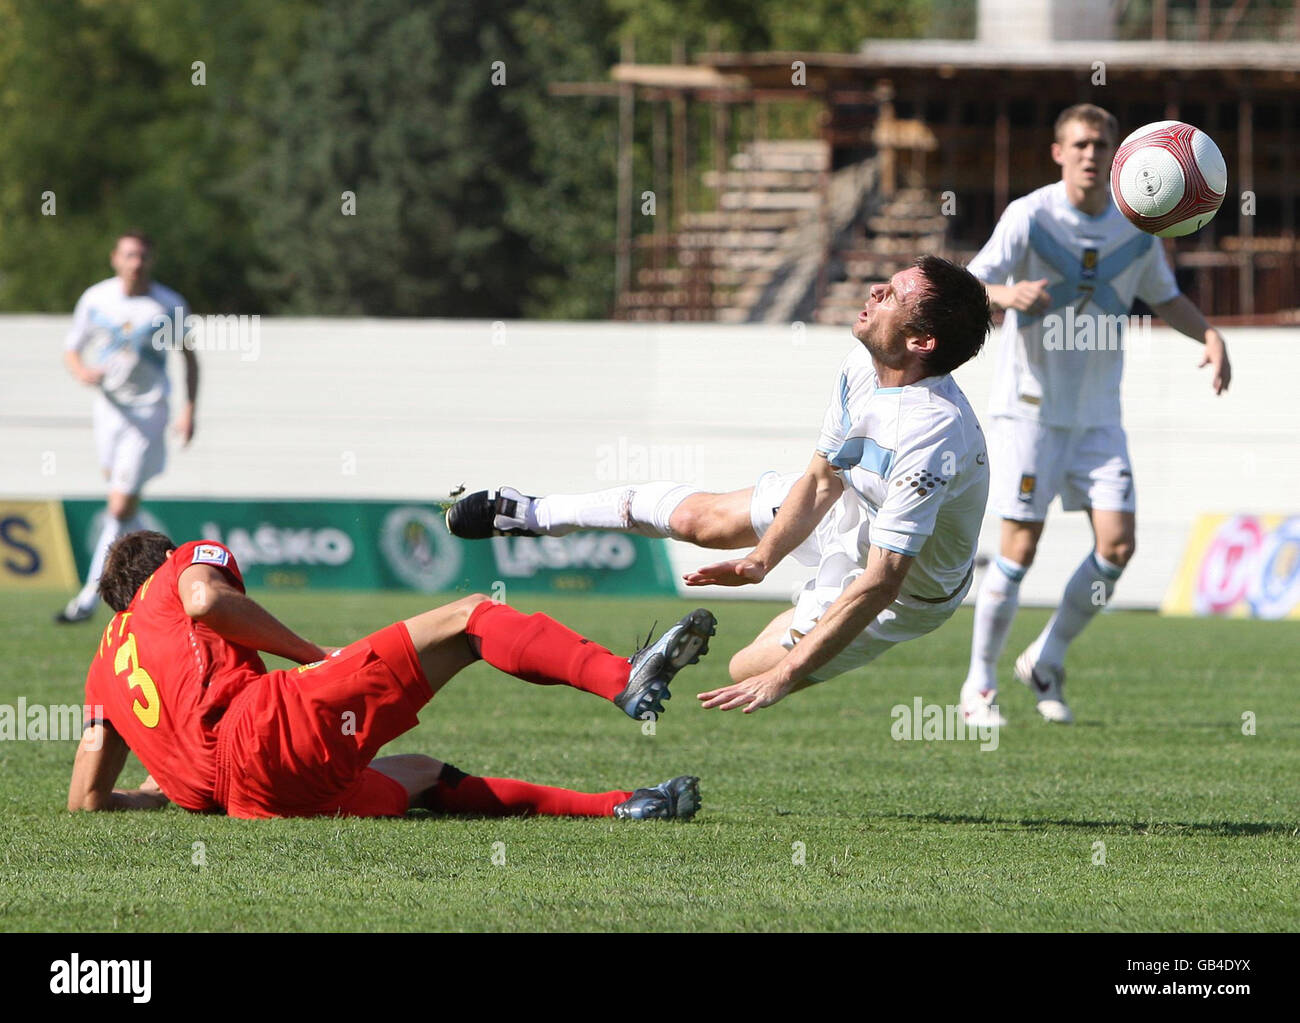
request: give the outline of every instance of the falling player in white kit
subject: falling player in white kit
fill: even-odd
[[[78,300],[65,345],[65,366],[80,382],[97,389],[93,410],[93,432],[100,464],[108,483],[107,511],[83,589],[56,616],[57,623],[89,620],[99,602],[98,585],[108,547],[120,536],[140,528],[137,512],[142,485],[163,470],[166,454],[164,436],[168,415],[166,354],[184,334],[185,301],[178,293],[151,280],[153,245],[147,235],[133,231],[118,236],[110,260],[116,275],[89,287]],[[187,446],[193,435],[198,382],[197,358],[192,350],[181,345],[186,367],[186,400],[173,428]]]
[[[791,609],[778,616],[730,662],[731,684],[699,695],[704,707],[753,712],[815,682],[827,680],[874,660],[893,645],[931,632],[949,618],[969,589],[989,481],[984,439],[977,418],[949,373],[980,350],[991,322],[988,300],[981,284],[964,269],[931,255],[874,288],[852,331],[857,341],[837,377],[815,454],[803,476],[766,474],[753,489],[712,495],[672,481],[636,485],[590,494],[530,498],[508,488],[469,495],[448,510],[449,530],[466,539],[505,534],[563,534],[578,529],[602,528],[689,540],[703,546],[734,548],[757,544],[749,556],[703,567],[685,578],[689,585],[742,585],[759,581],[790,553],[815,570]]]
[[[1015,676],[1035,693],[1039,713],[1048,721],[1067,723],[1074,718],[1062,695],[1066,649],[1108,600],[1135,547],[1135,494],[1120,406],[1123,344],[1107,344],[1137,296],[1174,329],[1206,345],[1200,365],[1211,365],[1215,393],[1225,391],[1232,375],[1224,341],[1178,288],[1159,240],[1134,228],[1111,202],[1107,180],[1119,129],[1113,115],[1085,103],[1065,110],[1056,121],[1052,158],[1062,167],[1062,179],[1009,204],[986,245],[968,267],[1006,314],[992,400],[989,436],[993,465],[990,506],[1002,519],[999,557],[989,567],[977,592],[970,670],[962,689],[962,709],[971,725],[1004,723],[996,704],[996,666],[1018,605],[1019,584],[1032,564],[1050,501],[1059,494],[1064,509],[1088,512],[1096,543],[1068,581],[1061,604],[1041,634],[1015,662]]]

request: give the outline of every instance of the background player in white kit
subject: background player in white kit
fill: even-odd
[[[530,498],[510,489],[468,495],[448,511],[449,530],[468,539],[505,533],[561,535],[579,528],[602,528],[685,539],[704,546],[734,548],[758,544],[749,556],[708,566],[686,577],[689,585],[757,583],[789,553],[816,569],[791,609],[781,614],[731,660],[731,684],[699,695],[706,708],[758,710],[799,689],[869,663],[895,644],[924,635],[948,620],[969,589],[989,483],[984,437],[968,402],[949,374],[981,349],[991,321],[985,290],[970,273],[931,255],[876,287],[851,331],[859,341],[842,365],[812,461],[803,475],[765,474],[753,489],[712,495],[681,484],[661,482],[585,494]]]
[[[1062,180],[1011,202],[969,270],[986,283],[991,300],[1007,309],[992,401],[989,437],[993,461],[991,507],[1002,519],[999,557],[990,565],[978,590],[969,674],[962,688],[962,708],[971,724],[998,724],[996,665],[1017,607],[1020,582],[1033,562],[1050,501],[1059,493],[1064,510],[1086,510],[1096,543],[1068,582],[1060,606],[1040,635],[1016,660],[1015,676],[1032,690],[1045,720],[1067,723],[1074,718],[1063,697],[1065,651],[1108,599],[1135,550],[1135,494],[1120,406],[1123,347],[1070,350],[1055,343],[1067,329],[1105,339],[1104,318],[1127,316],[1136,295],[1173,328],[1205,345],[1201,366],[1211,365],[1216,394],[1228,388],[1231,372],[1224,340],[1179,290],[1158,239],[1134,228],[1111,202],[1107,179],[1119,133],[1115,117],[1098,107],[1084,104],[1065,109],[1056,122],[1052,156],[1062,169]]]
[[[133,231],[118,236],[109,261],[116,275],[89,287],[78,300],[65,345],[65,365],[78,380],[97,389],[93,410],[93,430],[99,461],[108,482],[107,511],[84,587],[54,619],[62,623],[89,620],[99,602],[98,585],[108,547],[120,536],[140,528],[137,515],[142,485],[164,469],[166,455],[164,435],[168,416],[167,351],[175,345],[156,343],[155,338],[183,338],[187,304],[178,293],[151,280],[153,244],[147,235]],[[186,398],[173,428],[186,446],[193,436],[199,372],[195,353],[182,345],[186,371]]]

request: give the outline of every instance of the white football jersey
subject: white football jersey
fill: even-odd
[[[859,343],[844,361],[835,393],[827,411],[817,449],[839,470],[846,489],[829,514],[832,520],[818,570],[818,584],[837,585],[850,573],[866,565],[869,546],[877,546],[915,557],[898,600],[923,607],[948,601],[963,588],[972,570],[990,484],[984,435],[968,401],[950,374],[930,377],[904,387],[880,388],[869,353]]]
[[[82,294],[75,307],[72,326],[66,338],[65,348],[79,352],[87,365],[105,371],[100,387],[109,399],[119,405],[137,408],[153,406],[165,401],[169,387],[166,369],[166,353],[184,334],[184,318],[189,314],[184,300],[177,292],[153,282],[145,295],[127,296],[119,279],[113,277],[93,285]]]
[[[1039,189],[1009,204],[987,243],[967,268],[987,285],[1047,279],[1052,308],[1040,315],[1006,310],[991,405],[991,413],[1035,420],[1051,426],[1088,427],[1121,423],[1120,392],[1123,364],[1121,332],[1136,296],[1152,306],[1174,299],[1180,292],[1158,239],[1136,229],[1111,202],[1103,213],[1093,218],[1069,202],[1063,181]]]

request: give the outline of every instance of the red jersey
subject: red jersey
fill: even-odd
[[[208,564],[221,570],[243,592],[243,580],[233,555],[226,547],[208,540],[183,543],[141,586],[126,610],[114,616],[105,631],[87,675],[85,697],[88,707],[103,706],[103,718],[112,725],[173,802],[191,811],[220,811],[213,797],[216,774],[216,728],[235,696],[267,670],[257,651],[232,643],[186,613],[177,587],[180,574],[192,564]]]

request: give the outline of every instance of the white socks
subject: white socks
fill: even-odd
[[[997,691],[996,666],[1006,641],[1010,626],[1018,608],[1019,588],[1027,568],[1000,555],[986,570],[976,599],[970,668],[962,690],[962,699],[973,698],[976,693],[985,694]]]
[[[84,612],[93,610],[99,602],[98,585],[103,572],[108,549],[119,537],[140,528],[138,514],[126,520],[119,520],[111,515],[106,515],[93,555],[85,585],[74,599],[74,605],[78,611]]]
[[[1108,602],[1123,568],[1108,561],[1093,551],[1080,564],[1067,584],[1061,605],[1029,649],[1032,660],[1063,667],[1067,647],[1083,630],[1092,619]]]
[[[548,535],[562,536],[579,529],[601,529],[630,532],[649,537],[675,538],[669,526],[669,520],[676,507],[687,497],[700,491],[695,487],[668,481],[658,481],[642,484],[632,484],[586,494],[570,495],[550,495],[533,501],[528,516],[536,521],[535,531]]]

